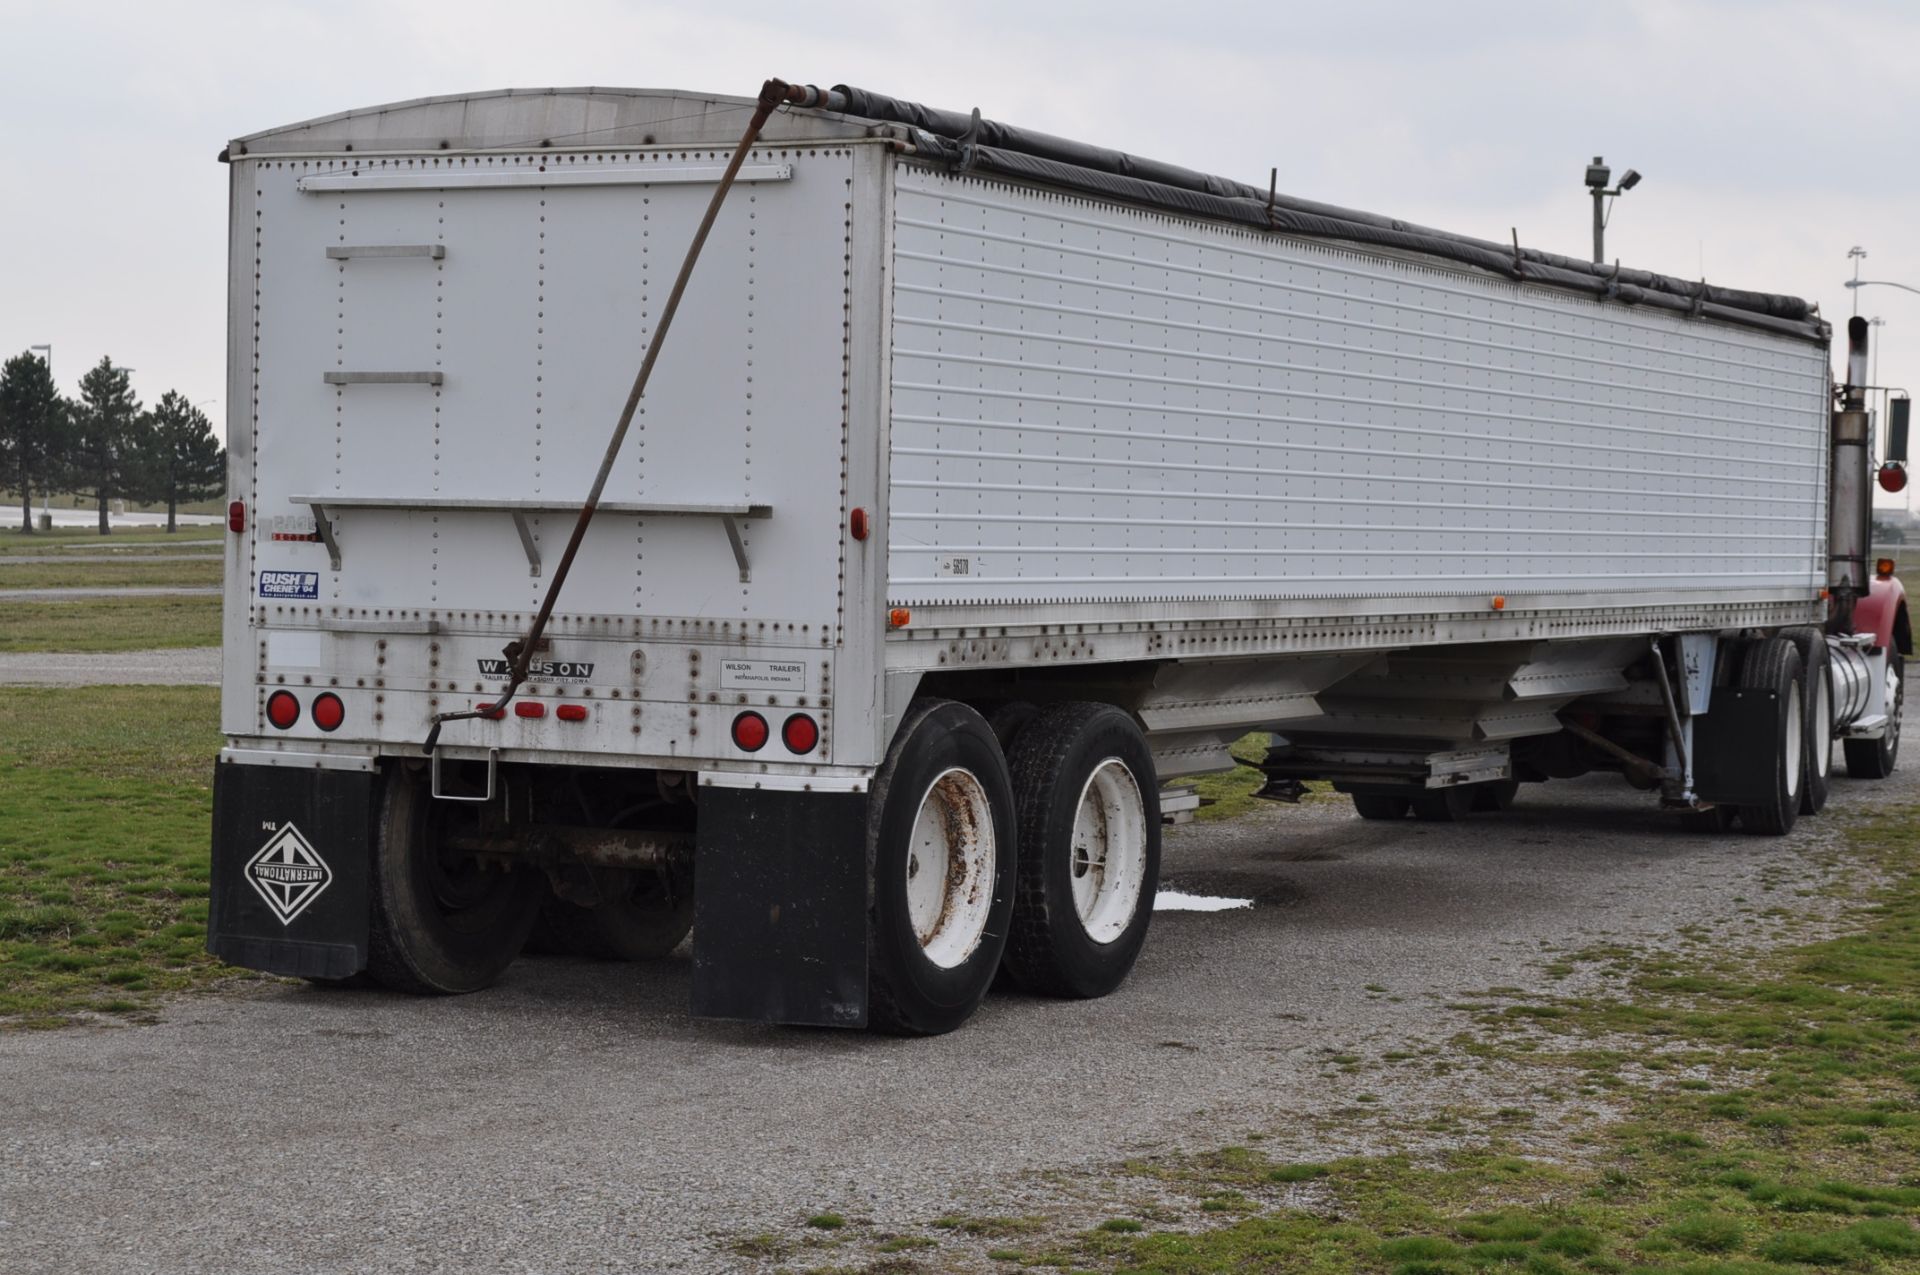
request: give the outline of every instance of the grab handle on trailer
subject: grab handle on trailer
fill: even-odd
[[[441,781],[441,754],[436,750],[430,754],[430,792],[432,797],[439,800],[469,802],[487,802],[492,800],[495,790],[499,749],[492,748],[488,750],[485,791],[482,796],[458,795],[443,791]]]

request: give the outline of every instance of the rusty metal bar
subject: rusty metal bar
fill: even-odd
[[[511,670],[506,690],[495,702],[478,709],[436,715],[422,748],[431,755],[445,722],[491,716],[500,713],[526,679],[531,656],[544,631],[595,512],[702,249],[744,161],[774,109],[786,101],[809,101],[808,91],[771,78],[762,86],[753,116],[728,163],[690,245],[637,374],[591,488],[548,587],[541,606],[527,635],[508,644],[503,651]]]
[[[1560,719],[1563,729],[1620,760],[1631,769],[1653,781],[1663,781],[1667,776],[1665,769],[1652,761],[1629,750],[1582,725],[1565,719]]]

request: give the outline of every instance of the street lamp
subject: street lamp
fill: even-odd
[[[1856,279],[1842,281],[1844,286],[1850,289],[1856,289],[1868,286],[1889,286],[1915,293],[1920,295],[1920,289],[1906,284],[1890,281]],[[1855,313],[1858,308],[1858,296],[1856,291],[1855,302]]]
[[[1868,255],[1863,246],[1855,245],[1849,249],[1847,256],[1854,264],[1854,279],[1846,285],[1851,289],[1857,289],[1859,285],[1860,262]],[[1854,314],[1858,315],[1858,295],[1857,290],[1854,295]]]
[[[49,376],[51,379],[51,344],[44,344],[32,345],[28,347],[31,352],[42,352]]]
[[[1870,352],[1871,366],[1869,378],[1870,386],[1878,386],[1877,371],[1877,363],[1880,340],[1878,333],[1873,333],[1870,345]],[[1870,328],[1877,328],[1885,325],[1885,319],[1876,316],[1869,319]]]
[[[1593,200],[1593,262],[1603,264],[1605,259],[1604,236],[1608,214],[1605,200],[1621,195],[1637,186],[1642,179],[1642,175],[1630,168],[1621,176],[1618,187],[1607,189],[1612,173],[1601,156],[1596,156],[1586,170],[1585,183],[1590,189]]]

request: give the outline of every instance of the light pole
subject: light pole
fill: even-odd
[[[1607,189],[1612,173],[1601,156],[1596,156],[1586,170],[1585,184],[1590,189],[1593,201],[1593,260],[1597,265],[1605,262],[1604,237],[1607,220],[1606,200],[1620,195],[1634,188],[1642,179],[1642,175],[1630,168],[1623,174],[1617,188]]]
[[[1871,386],[1878,386],[1877,371],[1877,363],[1880,340],[1878,334],[1874,332],[1870,344],[1870,356],[1871,364],[1869,380]],[[1870,328],[1877,328],[1885,325],[1885,319],[1876,316],[1869,319]]]
[[[1854,265],[1854,279],[1846,285],[1851,289],[1855,289],[1853,314],[1857,315],[1859,306],[1858,295],[1860,262],[1868,255],[1864,247],[1857,245],[1851,247],[1847,255]]]
[[[42,352],[50,383],[52,382],[51,359],[51,343],[32,345],[28,348],[31,352]],[[49,496],[43,483],[43,515],[50,516]],[[57,384],[54,389],[57,396]]]

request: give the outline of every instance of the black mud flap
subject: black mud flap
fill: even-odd
[[[1709,712],[1694,719],[1694,788],[1698,797],[1715,803],[1757,805],[1772,799],[1779,709],[1775,690],[1719,687],[1712,692]]]
[[[700,1016],[786,1024],[859,1028],[867,1024],[867,796],[706,787],[700,793],[695,879],[693,1013]]]
[[[368,873],[376,775],[371,772],[222,764],[215,775],[211,890],[208,950],[227,963],[271,973],[312,978],[346,978],[365,968],[369,933]]]

